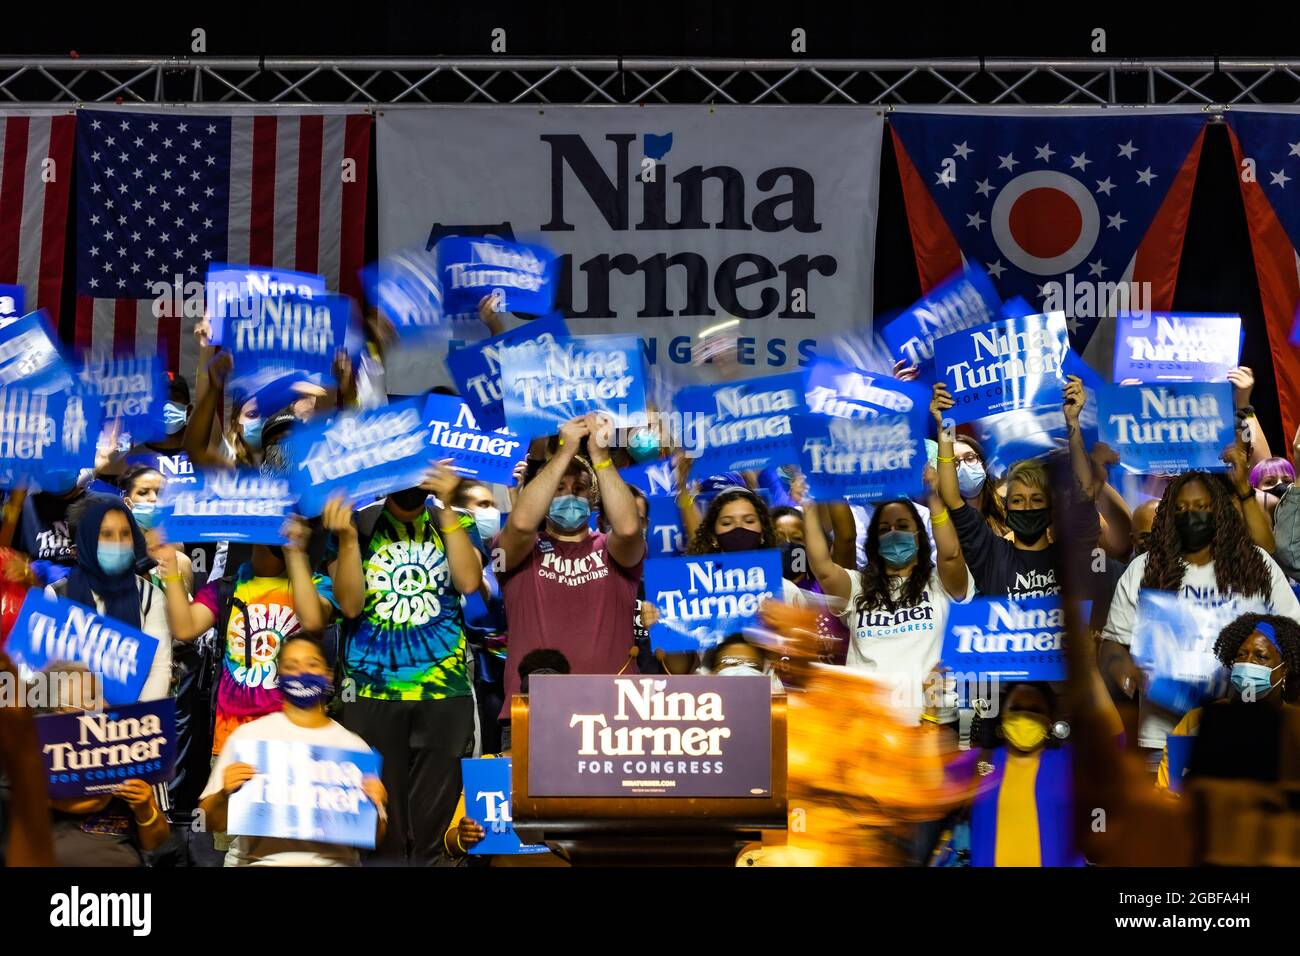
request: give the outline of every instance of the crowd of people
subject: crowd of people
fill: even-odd
[[[1090,559],[1085,583],[1098,693],[1113,716],[1115,746],[1143,753],[1151,790],[1176,801],[1166,738],[1214,731],[1186,767],[1187,776],[1276,781],[1294,758],[1290,729],[1300,682],[1300,606],[1273,525],[1296,477],[1293,462],[1274,456],[1250,407],[1251,371],[1234,371],[1239,437],[1223,454],[1227,471],[1146,477],[1135,509],[1106,479],[1116,454],[1083,440],[1084,384],[1069,376],[1061,393],[1068,447],[994,472],[977,440],[944,424],[954,399],[941,383],[933,388],[934,450],[919,494],[867,508],[813,498],[797,468],[705,476],[659,428],[612,429],[594,414],[576,418],[531,445],[510,488],[460,478],[451,461],[431,461],[423,483],[359,505],[336,495],[317,519],[290,518],[283,545],[195,545],[165,540],[158,530],[159,498],[168,483],[190,480],[196,470],[247,467],[280,476],[290,464],[286,440],[300,424],[335,408],[383,404],[384,326],[372,315],[361,361],[336,363],[336,393],[306,392],[284,409],[263,409],[247,398],[222,415],[231,358],[207,345],[197,383],[173,379],[164,415],[166,439],[123,449],[112,435],[89,472],[69,492],[10,492],[4,533],[12,547],[4,559],[40,586],[154,636],[160,644],[139,699],[176,699],[179,739],[177,773],[166,787],[127,782],[110,795],[32,806],[30,737],[10,727],[0,746],[7,785],[0,811],[9,863],[37,856],[24,829],[35,814],[48,814],[60,865],[448,864],[460,862],[484,833],[462,800],[461,759],[511,751],[511,702],[534,673],[764,675],[781,692],[784,663],[770,651],[734,634],[703,653],[654,652],[647,635],[659,612],[645,594],[648,498],[621,475],[628,464],[670,461],[679,481],[676,503],[688,555],[779,549],[785,578],[777,600],[818,611],[825,663],[872,674],[892,689],[902,721],[930,726],[956,748],[980,751],[977,773],[991,781],[967,807],[918,829],[910,857],[917,865],[1068,866],[1086,862],[1072,831],[1071,699],[1059,685],[1004,683],[995,702],[957,695],[939,658],[949,610],[979,595],[1017,599],[1059,595],[1066,551]],[[233,756],[239,742],[280,740],[378,752],[382,773],[364,785],[380,816],[373,853],[325,843],[227,835],[226,802],[255,772]],[[1203,607],[1251,598],[1268,609],[1234,618],[1213,648],[1231,678],[1221,697],[1179,713],[1148,699],[1149,677],[1131,653],[1140,590],[1166,591]],[[68,698],[51,709],[76,713],[95,702]],[[486,299],[479,312],[494,331],[502,321]]]

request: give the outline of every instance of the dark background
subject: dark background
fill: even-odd
[[[1106,30],[1107,57],[1212,56],[1300,57],[1300,44],[1281,6],[1106,5],[1079,12],[1048,3],[944,4],[931,2],[902,6],[892,15],[879,4],[824,3],[770,4],[673,0],[669,2],[553,3],[234,4],[186,8],[178,4],[79,5],[11,11],[0,55],[137,54],[190,56],[191,30],[200,26],[207,32],[207,55],[384,56],[490,55],[491,31],[505,28],[508,56],[598,56],[789,57],[792,28],[806,30],[808,58],[994,56],[1091,57],[1092,29]],[[1254,403],[1275,453],[1286,453],[1291,435],[1283,439],[1272,367],[1234,163],[1224,127],[1211,124],[1205,139],[1174,303],[1178,310],[1241,312],[1247,330],[1242,362],[1256,370]],[[883,154],[875,280],[875,306],[882,314],[909,304],[920,292],[892,146],[887,136]],[[1140,103],[1145,92],[1141,76],[1120,77],[1120,99]],[[367,250],[372,257],[378,244],[372,161],[372,188],[367,220]],[[70,329],[74,264],[70,242],[62,329]],[[1290,85],[1282,95],[1293,101],[1298,86]]]

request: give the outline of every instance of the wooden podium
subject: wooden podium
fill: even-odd
[[[515,695],[512,700],[512,815],[515,829],[523,843],[543,843],[574,865],[699,865],[732,866],[743,846],[760,841],[763,831],[785,831],[787,824],[786,696],[778,694],[771,699],[771,794],[760,797],[613,796],[575,797],[534,797],[529,795],[530,712],[528,695]]]

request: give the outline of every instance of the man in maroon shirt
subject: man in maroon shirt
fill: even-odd
[[[612,430],[593,414],[563,424],[556,452],[520,493],[505,527],[494,541],[494,562],[505,570],[499,574],[508,625],[508,658],[518,661],[535,648],[560,650],[571,663],[572,673],[617,673],[628,667],[636,654],[633,620],[646,545],[634,496],[611,463],[608,442]],[[519,690],[516,668],[507,665],[504,705],[501,714],[508,738],[511,698]],[[588,525],[592,509],[599,505],[611,531],[592,534]],[[582,439],[586,438],[590,462],[577,454]]]

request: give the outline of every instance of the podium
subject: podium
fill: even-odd
[[[767,678],[735,677],[598,678],[585,675],[535,675],[528,694],[512,698],[512,813],[515,830],[524,843],[543,843],[574,865],[733,865],[742,847],[762,840],[764,831],[785,831],[787,821],[786,697],[771,694]],[[670,702],[697,691],[703,699],[710,687],[733,699],[739,682],[758,682],[744,689],[753,704],[761,692],[770,700],[770,720],[747,719],[744,726],[728,726],[725,719],[714,722],[711,737],[703,724],[673,718],[618,725],[619,714],[607,720],[604,713],[586,715],[592,708],[562,700],[545,708],[531,706],[541,694],[576,696],[577,681],[603,694],[602,683],[620,682],[639,686],[647,700],[652,689]],[[650,750],[638,757],[627,757],[628,749],[599,754],[596,759],[583,759],[582,741],[594,742],[595,734],[580,736],[587,727],[626,730],[661,749],[669,739],[719,745],[706,775],[697,772],[705,761],[688,759],[658,760]],[[541,785],[534,760],[599,766],[605,772],[594,777],[559,768],[564,780]],[[640,780],[626,778],[656,774],[666,765],[686,769],[680,779]],[[751,758],[766,739],[762,763]],[[761,777],[768,786],[743,787]],[[724,778],[738,773],[746,778],[736,783]],[[657,785],[668,785],[666,792],[653,792]],[[632,692],[624,685],[617,690],[625,695]],[[702,788],[717,792],[695,796]],[[609,792],[619,785],[628,793]],[[771,773],[762,778],[764,765]]]

